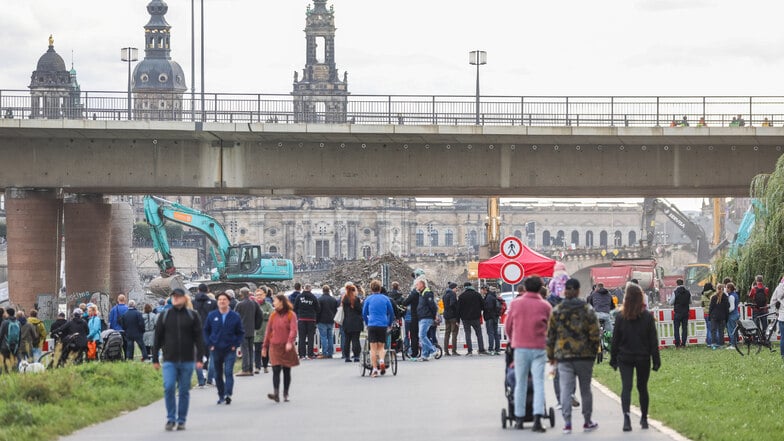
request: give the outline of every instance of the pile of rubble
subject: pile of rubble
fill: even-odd
[[[384,255],[367,260],[348,262],[337,265],[327,274],[322,281],[335,289],[339,289],[347,282],[359,283],[367,291],[369,282],[374,279],[382,280],[382,267],[384,264],[388,265],[389,277],[390,284],[395,281],[399,282],[402,292],[406,292],[411,288],[413,268],[409,266],[402,260],[391,254],[384,254]]]

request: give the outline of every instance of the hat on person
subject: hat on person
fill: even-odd
[[[453,282],[449,282],[448,287],[451,289],[453,289],[457,287],[457,284]]]
[[[79,308],[77,308],[73,310],[73,316],[77,317],[77,316],[79,317],[83,315],[83,311]]]
[[[172,292],[171,296],[183,296],[186,294],[184,290],[180,288],[175,288]]]
[[[202,283],[200,285],[199,283],[198,290],[199,292],[203,292],[205,293],[209,291],[209,290],[206,284]]]

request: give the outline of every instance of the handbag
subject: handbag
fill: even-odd
[[[288,367],[294,367],[300,365],[300,360],[296,348],[292,347],[292,350],[288,351],[284,349],[284,352],[281,358],[281,365]]]
[[[337,310],[336,314],[334,318],[334,322],[338,325],[342,325],[344,318],[344,314],[343,305],[340,305],[337,309]]]

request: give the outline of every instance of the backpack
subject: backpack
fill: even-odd
[[[765,294],[765,288],[757,286],[754,297],[754,303],[758,309],[764,309],[767,305],[767,298]]]
[[[9,320],[8,323],[7,333],[5,339],[5,344],[9,349],[11,353],[16,353],[19,346],[20,340],[20,323],[16,320]]]
[[[116,331],[110,333],[106,336],[100,356],[102,361],[121,361],[123,357],[124,338],[120,332]]]
[[[500,297],[496,297],[496,311],[499,317],[502,316],[506,313],[507,309],[507,305],[506,301],[502,298]]]
[[[29,323],[31,326],[32,347],[34,348],[37,347],[40,341],[41,336],[38,328],[37,325],[33,325],[32,323]]]

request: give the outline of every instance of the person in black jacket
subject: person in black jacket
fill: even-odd
[[[217,309],[217,302],[208,295],[209,289],[206,284],[202,283],[198,286],[198,290],[196,295],[192,302],[193,304],[194,310],[198,312],[202,323],[205,323],[207,315],[212,311]],[[203,367],[208,370],[208,374],[206,380],[204,374],[203,369],[196,369],[198,387],[204,387],[206,383],[214,384],[215,373],[214,368],[209,362],[209,351],[206,351]]]
[[[188,411],[191,380],[194,367],[201,370],[205,347],[201,320],[197,313],[187,308],[187,301],[184,290],[178,288],[172,291],[172,308],[166,310],[158,316],[155,332],[155,344],[153,350],[153,366],[157,369],[161,368],[159,361],[159,350],[163,351],[164,360],[163,367],[163,377],[165,401],[167,416],[166,430],[171,432],[177,424],[177,430],[184,430]],[[179,397],[179,403],[176,403],[175,387]]]
[[[72,319],[60,327],[56,331],[60,337],[63,348],[59,362],[64,362],[69,360],[72,354],[78,354],[78,352],[87,350],[87,337],[89,333],[89,327],[87,323],[83,318],[83,312],[79,307],[73,310]]]
[[[250,289],[246,287],[240,288],[240,301],[234,309],[240,316],[244,330],[244,337],[241,345],[242,359],[242,371],[235,376],[253,376],[254,346],[253,342],[255,334],[255,331],[261,327],[263,319],[263,314],[261,308],[254,298],[250,297]]]
[[[426,361],[430,360],[431,355],[437,350],[435,344],[430,337],[430,328],[434,325],[438,310],[434,294],[427,285],[426,279],[422,276],[415,281],[415,290],[419,293],[420,297],[417,307],[417,314],[419,321],[418,325],[419,331],[419,340],[421,344],[421,360]]]
[[[143,361],[147,359],[147,351],[143,339],[143,335],[145,331],[144,320],[142,314],[136,308],[136,303],[133,299],[128,302],[128,309],[119,319],[119,323],[124,332],[126,345],[125,354],[127,360],[132,360],[134,356],[134,343],[140,347]]]
[[[405,309],[402,305],[405,299],[403,294],[399,290],[399,283],[395,281],[391,283],[391,290],[387,294],[391,301],[393,305],[393,309],[395,313],[395,318],[398,319],[402,318],[405,313]]]
[[[691,304],[691,294],[689,290],[683,286],[684,282],[681,278],[675,281],[677,286],[673,294],[671,300],[674,310],[674,339],[676,348],[682,348],[686,346],[687,340],[687,331],[688,327],[689,311]]]
[[[488,350],[490,355],[500,355],[500,340],[501,336],[498,324],[499,324],[501,303],[494,290],[490,290],[486,287],[481,287],[484,295],[484,308],[483,317],[485,321],[487,336],[488,334]]]
[[[709,307],[709,316],[711,323],[711,331],[713,334],[711,339],[712,345],[712,349],[716,349],[724,346],[724,330],[729,317],[730,307],[729,298],[724,291],[724,284],[717,284],[715,295],[711,295]]]
[[[626,289],[622,311],[616,318],[611,347],[611,355],[610,364],[613,369],[620,369],[622,385],[621,399],[624,416],[623,431],[631,431],[630,411],[631,393],[634,374],[636,370],[640,407],[642,415],[640,422],[642,429],[648,429],[647,417],[649,406],[649,395],[647,387],[652,362],[654,371],[658,371],[661,365],[655,321],[653,315],[648,311],[644,309],[643,292],[639,285],[629,284]]]
[[[413,360],[418,357],[420,351],[419,332],[419,318],[417,312],[420,295],[420,293],[413,287],[408,296],[403,302],[402,305],[410,308],[410,314],[411,318],[410,322],[407,322],[408,325],[406,331],[409,337],[410,345],[410,356]]]
[[[298,339],[299,337],[298,350],[301,359],[314,359],[313,351],[317,317],[320,311],[320,305],[317,298],[311,291],[311,286],[306,284],[302,293],[297,297],[293,308],[298,320]]]
[[[60,332],[61,327],[69,322],[65,319],[65,313],[60,312],[57,319],[51,324],[50,328],[49,333],[56,342],[60,340],[62,336]]]
[[[444,309],[443,316],[445,323],[444,351],[446,356],[450,355],[449,349],[451,340],[452,355],[460,355],[457,351],[457,335],[459,331],[459,323],[457,319],[457,296],[454,290],[457,286],[455,282],[450,282],[446,291],[442,298]]]
[[[486,355],[481,329],[480,321],[484,307],[484,302],[480,294],[475,290],[470,282],[464,282],[464,292],[458,297],[457,306],[457,312],[458,320],[463,322],[467,351],[467,355],[473,355],[473,349],[471,339],[471,328],[476,335],[478,344],[479,354]]]
[[[346,293],[343,297],[341,303],[344,313],[344,318],[342,326],[346,336],[342,350],[345,362],[350,362],[353,348],[353,362],[359,362],[361,350],[360,345],[360,335],[364,328],[364,321],[362,315],[362,303],[360,299],[357,295],[357,288],[352,284],[345,287]]]
[[[318,358],[322,358],[331,359],[334,351],[334,329],[335,325],[334,320],[337,311],[338,303],[336,299],[331,295],[331,291],[328,285],[322,286],[322,294],[318,300],[320,308],[317,319],[317,326],[320,338],[321,353]]]

